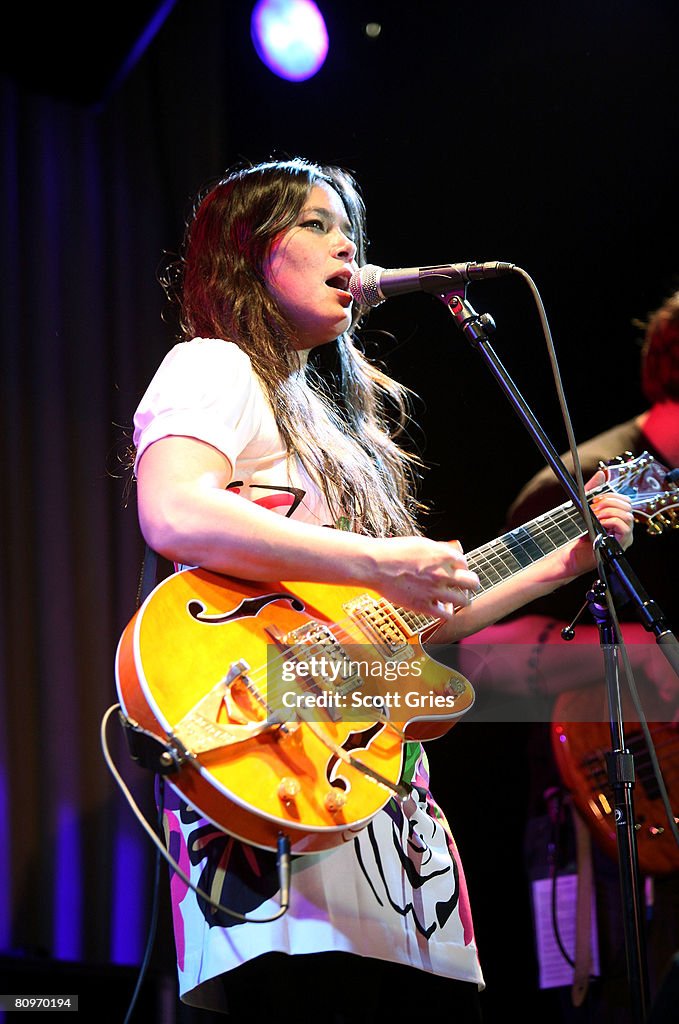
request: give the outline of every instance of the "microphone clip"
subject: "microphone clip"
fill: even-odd
[[[470,342],[475,345],[487,340],[489,335],[495,331],[496,324],[492,316],[488,313],[478,314],[467,300],[465,294],[461,296],[459,292],[452,292],[440,298],[447,305],[456,322]]]

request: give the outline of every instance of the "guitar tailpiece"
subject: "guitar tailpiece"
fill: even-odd
[[[176,772],[180,767],[184,759],[182,751],[161,741],[158,737],[143,729],[138,723],[119,712],[119,717],[124,730],[131,758],[143,767],[153,772],[164,776]]]

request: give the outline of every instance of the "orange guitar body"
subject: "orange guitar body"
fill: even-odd
[[[556,702],[551,729],[552,746],[560,775],[600,846],[615,860],[618,856],[613,794],[608,781],[606,755],[611,749],[611,735],[604,694],[598,687],[562,693]],[[635,764],[635,783],[633,791],[639,869],[645,875],[663,875],[679,870],[679,849],[671,832],[652,768],[645,739],[629,697],[623,695],[626,746],[633,753]],[[679,725],[668,721],[649,722],[649,728],[671,804],[675,808],[679,803]],[[646,715],[654,714],[649,708]]]
[[[183,570],[159,584],[126,627],[119,644],[116,661],[117,686],[123,710],[130,720],[171,747],[175,742],[189,753],[167,780],[192,805],[222,829],[257,846],[275,850],[280,831],[288,835],[294,853],[311,853],[345,842],[386,804],[393,791],[338,755],[337,748],[395,787],[401,775],[404,739],[430,739],[444,734],[473,703],[475,693],[465,678],[431,660],[398,612],[373,593],[339,586],[302,583],[250,584],[203,570]],[[336,636],[344,653],[361,662],[363,679],[354,674],[339,687],[303,676],[293,685],[281,681],[283,667],[303,663],[305,657],[337,647]],[[387,652],[352,609],[357,604],[379,609],[378,624],[393,645]],[[301,711],[307,720],[300,720],[291,704],[301,695],[318,703]],[[385,666],[400,665],[397,681],[385,681]],[[390,720],[375,720],[375,707]],[[325,708],[322,701],[334,699],[338,706]],[[215,699],[201,705],[211,692]]]

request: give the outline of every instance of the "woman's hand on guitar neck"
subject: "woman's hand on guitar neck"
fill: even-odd
[[[632,543],[633,537],[634,515],[631,501],[625,494],[611,491],[603,493],[591,501],[591,508],[603,528],[617,540],[623,550],[627,549]],[[595,568],[596,561],[589,536],[585,535],[570,545],[556,551],[545,560],[550,570],[558,575],[561,583],[565,583]],[[586,483],[586,490],[592,490],[605,482],[605,474],[600,470]]]
[[[529,603],[552,592],[556,589],[594,568],[595,560],[589,536],[585,535],[552,552],[505,581],[491,587],[473,601],[459,608],[453,616],[448,616],[431,640],[436,643],[456,642],[499,621]],[[605,492],[594,499],[593,505],[597,519],[618,541],[623,549],[631,545],[634,520],[631,502],[627,497],[616,492]],[[605,479],[603,472],[597,472],[586,486],[588,490],[599,486]]]

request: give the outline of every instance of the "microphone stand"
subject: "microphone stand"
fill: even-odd
[[[627,749],[624,733],[618,671],[617,636],[606,598],[606,585],[598,579],[587,594],[588,605],[598,627],[608,686],[608,700],[612,750],[606,754],[608,780],[613,792],[614,815],[619,859],[626,960],[635,1019],[644,1022],[648,1008],[648,983],[646,971],[646,947],[643,923],[643,904],[638,875],[637,852],[633,792],[635,781],[634,755]]]
[[[634,1024],[645,1024],[648,1012],[649,992],[644,930],[641,925],[642,915],[633,799],[634,771],[633,755],[626,749],[618,667],[618,642],[607,602],[610,597],[603,587],[593,589],[590,605],[598,625],[605,669],[613,751],[608,756],[609,773],[615,796],[616,834],[619,858],[626,956]],[[578,486],[489,342],[487,334],[495,329],[493,318],[487,314],[479,315],[467,300],[465,291],[451,291],[437,296],[447,306],[465,337],[481,355],[514,409],[585,522],[591,517],[596,533],[593,544],[606,571],[606,578],[612,578],[632,601],[646,630],[655,634],[656,640],[675,672],[679,676],[679,645],[660,608],[646,593],[629,566],[616,539],[607,533],[590,510],[585,511]]]

